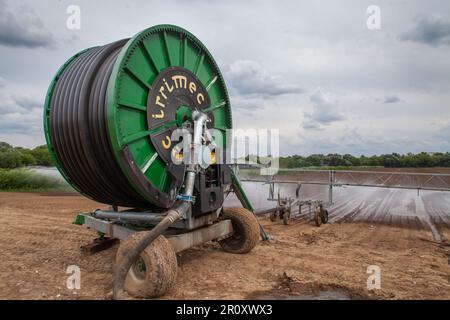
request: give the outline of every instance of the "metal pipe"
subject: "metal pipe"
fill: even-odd
[[[144,222],[153,223],[161,221],[164,217],[164,213],[144,213],[126,212],[106,211],[100,210],[96,210],[90,214],[96,218],[103,219],[107,219],[134,222],[132,221],[140,222]]]
[[[336,170],[336,172],[341,173],[360,173],[381,174],[404,175],[428,176],[430,175],[439,176],[450,176],[450,174],[446,173],[435,173],[413,172],[409,172],[395,171],[397,172],[376,171],[360,170],[362,171],[356,170]],[[307,169],[285,168],[279,168],[278,171],[281,172],[306,172],[323,173],[327,173],[331,170],[319,170]]]
[[[334,172],[335,171],[330,171],[329,182],[329,204],[332,205],[333,203],[333,187],[335,183]]]
[[[203,128],[208,118],[207,115],[201,112],[197,111],[193,111],[192,116],[192,117],[194,121],[194,128],[193,139],[192,141],[194,145],[201,145],[203,133]]]
[[[116,274],[113,289],[113,299],[121,299],[124,297],[123,286],[129,270],[144,250],[159,236],[176,221],[186,216],[186,214],[191,208],[191,202],[181,202],[175,207],[167,211],[167,213],[164,217],[154,228],[147,232],[145,236],[130,250],[126,252],[124,257],[120,264],[116,268]],[[206,115],[195,110],[193,113],[194,125],[193,144],[190,149],[195,149],[195,145],[200,145],[203,133],[203,127],[207,119]],[[184,192],[188,197],[193,195],[197,166],[196,164],[190,164],[187,169],[185,180],[185,185]]]
[[[202,144],[203,129],[206,122],[208,118],[204,113],[197,111],[193,111],[192,116],[194,123],[194,128],[193,137],[191,145],[191,161],[193,156],[198,156],[195,152],[199,150],[196,148]],[[197,169],[198,159],[194,159],[194,163],[190,163],[187,167],[186,171],[187,171],[185,180],[184,195],[192,195],[194,190],[194,186],[196,174]]]
[[[257,210],[253,213],[256,215],[261,215],[278,211],[278,210],[282,210],[286,207],[282,206],[278,206],[274,207],[265,209]]]
[[[439,191],[450,191],[450,188],[429,187],[411,186],[394,186],[396,185],[389,186],[373,184],[368,184],[346,183],[333,183],[333,187],[351,186],[368,187],[387,188],[408,189],[413,190],[418,189],[422,190]],[[240,179],[240,181],[245,182],[255,182],[268,183],[291,184],[296,184],[300,183],[303,185],[322,185],[329,186],[330,182],[303,181],[299,180],[271,180],[269,181],[261,179]]]

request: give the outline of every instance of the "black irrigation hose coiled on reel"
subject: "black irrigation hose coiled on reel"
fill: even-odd
[[[62,166],[66,175],[77,188],[87,196],[96,201],[113,205],[132,207],[149,207],[149,203],[140,195],[130,187],[126,177],[120,169],[108,140],[106,102],[107,88],[110,76],[119,52],[129,39],[125,39],[107,45],[90,49],[78,56],[62,73],[59,78],[52,96],[50,116],[52,125],[49,133],[53,142],[54,152]]]

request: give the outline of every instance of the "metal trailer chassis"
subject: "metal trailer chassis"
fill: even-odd
[[[328,222],[328,211],[325,207],[332,205],[332,200],[331,192],[330,190],[330,196],[328,204],[322,200],[316,199],[318,200],[313,199],[301,200],[300,195],[301,183],[297,183],[296,193],[295,197],[282,197],[279,191],[276,198],[275,195],[275,183],[282,183],[284,182],[273,181],[263,182],[269,185],[269,194],[267,200],[277,202],[277,207],[257,211],[256,214],[259,215],[270,214],[270,220],[273,222],[278,218],[282,219],[284,224],[287,225],[290,223],[291,215],[294,208],[297,207],[300,215],[303,206],[309,206],[309,214],[310,220],[313,220],[317,226],[319,226]]]
[[[247,253],[257,244],[259,235],[265,240],[269,239],[251,210],[251,204],[245,196],[239,181],[232,172],[231,188],[225,192],[235,192],[245,208],[227,208],[221,207],[209,213],[199,216],[193,216],[189,198],[178,201],[174,207],[166,211],[162,208],[149,211],[143,211],[136,209],[119,211],[115,205],[108,210],[95,210],[91,212],[78,214],[75,223],[97,231],[101,235],[90,244],[81,248],[89,253],[93,253],[107,248],[116,243],[117,239],[124,240],[121,244],[116,255],[115,279],[113,289],[113,298],[118,299],[124,298],[124,290],[133,296],[145,298],[158,297],[164,294],[174,283],[176,276],[177,260],[175,254],[195,246],[203,244],[209,241],[218,241],[223,250],[230,253]],[[195,176],[191,175],[185,184],[193,186],[193,180]],[[150,245],[144,242],[148,236],[153,237]],[[154,249],[149,247],[155,243]],[[192,194],[192,188],[187,194]],[[123,266],[126,262],[131,264]],[[144,246],[143,251],[139,246]]]
[[[83,225],[100,233],[101,238],[107,237],[113,239],[126,240],[131,234],[141,231],[147,231],[160,222],[165,216],[164,212],[159,213],[144,211],[119,211],[117,207],[111,206],[109,211],[97,210],[86,213],[79,213],[74,223],[78,225]],[[170,242],[177,253],[182,251],[209,241],[220,241],[233,235],[233,229],[231,220],[219,220],[219,214],[222,209],[222,207],[214,212],[197,217],[192,217],[189,211],[184,219],[178,220],[163,234]],[[231,187],[230,192],[234,192],[244,208],[255,214],[255,211],[250,201],[247,197],[239,180],[232,169],[231,172]],[[260,236],[263,241],[269,240],[269,236],[258,222],[260,229]]]
[[[78,213],[75,223],[96,231],[101,235],[100,239],[114,239],[125,240],[131,235],[136,232],[148,230],[159,222],[162,218],[163,214],[144,212],[134,212],[130,211],[122,212],[115,210],[103,211],[99,209],[89,213]],[[210,241],[217,241],[225,239],[229,237],[233,234],[233,228],[230,220],[217,220],[217,214],[213,213],[196,218],[189,218],[181,220],[176,223],[163,234],[168,239],[176,253],[204,243]]]

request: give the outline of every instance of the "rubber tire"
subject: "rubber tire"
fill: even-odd
[[[238,207],[240,208],[223,208],[222,220],[230,219],[233,227],[233,235],[223,240],[219,241],[219,243],[223,250],[230,253],[241,254],[248,253],[255,247],[259,240],[259,224],[257,219],[252,212],[244,208]]]
[[[321,219],[323,224],[326,224],[328,221],[328,217],[329,215],[328,210],[324,209],[322,209],[321,212]]]
[[[131,295],[137,298],[153,298],[162,296],[172,287],[175,282],[177,275],[177,261],[176,254],[171,244],[164,236],[160,235],[141,253],[140,257],[145,264],[146,268],[145,279],[139,278],[132,266],[128,273],[124,285],[124,289]],[[116,265],[120,262],[126,252],[136,245],[136,244],[145,234],[145,232],[136,232],[120,244],[119,248],[116,255]]]
[[[278,214],[278,211],[274,211],[276,212],[271,213],[269,217],[271,222],[275,222]]]
[[[289,225],[290,221],[290,216],[291,214],[289,210],[284,210],[283,213],[283,221],[284,225]]]
[[[317,208],[316,210],[315,208],[314,215],[314,221],[316,226],[319,227],[320,227],[322,223],[321,212],[319,208]]]

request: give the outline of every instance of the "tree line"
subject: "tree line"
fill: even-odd
[[[375,155],[368,157],[363,155],[358,157],[348,154],[329,154],[325,155],[321,154],[315,154],[304,157],[304,156],[295,155],[284,157],[280,157],[280,167],[285,168],[313,167],[330,166],[364,166],[395,167],[399,168],[404,167],[450,167],[450,152],[443,153],[439,152],[432,153],[422,152],[417,154],[411,153],[403,154],[393,153],[389,154]]]
[[[29,149],[21,147],[14,147],[9,144],[5,142],[0,142],[0,168],[12,169],[20,167],[37,165],[42,166],[52,166],[54,165],[46,145],[38,146],[32,149]]]
[[[450,152],[442,153],[438,152],[434,153],[421,152],[416,154],[411,153],[403,154],[393,153],[389,154],[375,155],[368,157],[363,155],[358,157],[348,154],[340,155],[342,154],[315,154],[307,156],[296,155],[284,157],[280,157],[280,167],[285,168],[316,167],[330,166],[331,167],[339,166],[348,167],[373,167],[377,166],[382,167],[450,167]],[[53,162],[46,145],[42,145],[31,149],[20,147],[14,147],[5,142],[0,142],[0,168],[6,168],[11,169],[20,167],[36,165],[45,166],[54,166]]]

